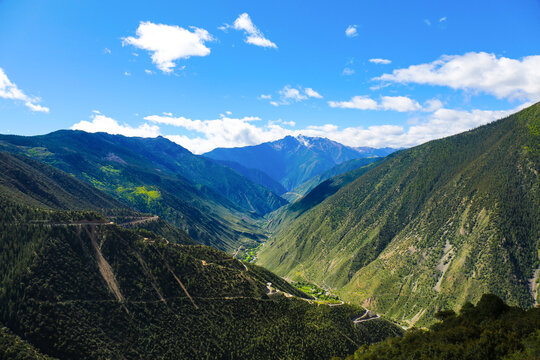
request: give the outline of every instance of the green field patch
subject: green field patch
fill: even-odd
[[[157,188],[149,186],[140,186],[136,187],[132,186],[118,186],[115,191],[128,200],[132,202],[139,200],[143,200],[149,204],[154,201],[161,199],[161,194]]]
[[[330,293],[326,290],[321,288],[314,284],[308,282],[302,281],[297,282],[293,282],[291,283],[294,287],[303,292],[316,298],[319,303],[333,304],[337,304],[342,302],[338,296]]]
[[[32,148],[28,148],[26,151],[27,155],[28,155],[35,158],[43,158],[48,157],[54,155],[54,154],[50,152],[47,148],[43,147],[34,147]]]
[[[100,169],[102,172],[108,175],[119,175],[121,172],[121,170],[117,169],[110,165],[106,165],[108,166],[101,166]]]

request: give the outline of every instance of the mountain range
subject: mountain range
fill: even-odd
[[[216,149],[202,157],[164,138],[139,138],[64,130],[40,136],[0,136],[0,351],[36,358],[135,358],[325,359],[354,353],[370,359],[383,358],[397,347],[414,358],[416,344],[441,355],[449,351],[441,339],[460,337],[455,349],[466,347],[472,355],[479,343],[485,354],[498,347],[481,339],[497,339],[498,344],[514,344],[500,354],[525,351],[521,346],[535,341],[533,329],[540,329],[539,311],[524,311],[504,305],[532,308],[540,302],[540,103],[508,117],[466,132],[403,150],[346,147],[331,140],[298,136],[246,148]],[[401,327],[431,326],[430,332],[408,332],[406,336],[374,346],[368,344],[404,334]],[[512,341],[518,333],[528,338]]]
[[[245,168],[260,170],[279,183],[288,191],[292,191],[297,186],[343,162],[358,158],[383,157],[396,150],[389,148],[378,149],[365,147],[359,148],[349,147],[325,138],[315,137],[308,137],[300,135],[295,137],[289,136],[276,141],[264,143],[258,145],[234,148],[217,148],[203,155],[215,160],[238,163]]]
[[[441,309],[457,309],[467,301],[478,301],[482,294],[492,292],[514,305],[530,307],[539,301],[538,292],[540,221],[540,105],[536,104],[511,116],[467,132],[394,153],[371,166],[368,171],[357,172],[346,181],[329,180],[316,187],[301,200],[282,209],[272,217],[274,234],[257,255],[258,263],[287,278],[308,280],[335,291],[345,299],[361,304],[410,326],[432,323],[435,313]]]
[[[142,212],[156,214],[187,232],[197,241],[225,250],[232,251],[244,242],[256,242],[265,237],[254,224],[260,216],[285,204],[285,200],[227,167],[201,156],[194,155],[182,147],[164,138],[132,138],[102,133],[91,134],[80,131],[58,131],[47,135],[28,137],[1,135],[0,140],[0,149],[32,158],[60,169],[98,188],[117,200]]]
[[[381,318],[357,324],[351,321],[367,311],[356,305],[327,306],[314,303],[313,298],[261,267],[243,263],[214,248],[196,244],[188,235],[151,214],[143,214],[130,209],[110,196],[64,172],[22,156],[0,152],[1,163],[0,224],[0,325],[0,354],[4,358],[51,359],[142,358],[259,358],[326,359],[335,355],[345,355],[359,346],[403,333],[399,327]]]

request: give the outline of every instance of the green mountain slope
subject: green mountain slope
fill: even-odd
[[[331,178],[351,171],[368,165],[381,159],[377,157],[370,158],[355,159],[347,161],[335,166],[328,170],[320,174],[315,176],[303,183],[299,185],[290,192],[284,194],[281,196],[290,202],[295,201],[307,194],[318,185]]]
[[[316,186],[309,192],[298,200],[271,213],[267,216],[266,229],[271,233],[275,233],[283,229],[287,229],[291,222],[306,212],[319,204],[345,186],[349,184],[360,176],[377,165],[371,162],[366,165],[354,170],[335,176],[324,181]]]
[[[261,215],[273,210],[286,203],[283,200],[262,187],[248,180],[237,173],[202,156],[194,155],[184,148],[162,137],[154,138],[143,138],[127,137],[102,133],[87,133],[80,131],[73,131],[61,130],[46,135],[30,137],[21,137],[4,135],[0,137],[0,141],[16,146],[27,155],[31,156],[55,166],[80,178],[84,177],[83,173],[90,171],[96,166],[129,167],[136,169],[150,169],[154,172],[162,173],[181,177],[200,187],[207,187],[208,192],[213,192],[222,196],[237,206]]]
[[[262,268],[244,264],[222,252],[206,246],[178,246],[148,231],[126,229],[104,221],[102,216],[93,212],[64,212],[30,208],[4,200],[0,197],[0,321],[41,352],[62,359],[124,358],[129,359],[151,358],[270,359],[290,358],[299,359],[323,359],[352,352],[358,346],[401,333],[398,327],[380,319],[355,325],[351,319],[365,311],[356,305],[319,306],[294,297],[304,295],[287,283]],[[280,292],[268,295],[267,282]],[[284,297],[283,292],[292,294],[292,298]]]
[[[280,183],[273,179],[261,170],[251,168],[247,168],[238,163],[233,161],[219,160],[214,160],[217,162],[232,169],[254,182],[263,186],[279,196],[287,191]]]
[[[265,237],[254,224],[257,214],[272,210],[286,203],[283,199],[229,169],[201,156],[196,156],[179,146],[163,138],[152,139],[130,138],[105,134],[92,134],[76,131],[60,131],[46,135],[33,137],[0,136],[0,148],[42,161],[73,175],[78,179],[88,182],[120,201],[144,213],[156,214],[187,232],[197,241],[231,252],[244,242],[256,242]]]
[[[540,105],[537,104],[510,117],[467,132],[396,153],[278,231],[274,238],[266,244],[258,255],[259,263],[276,272],[294,279],[302,278],[333,289],[346,299],[355,301],[409,324],[425,324],[432,321],[434,313],[442,307],[456,310],[467,301],[477,301],[483,293],[492,292],[514,305],[529,307],[538,301],[537,278],[539,265],[540,211],[539,171],[540,167]]]
[[[84,209],[115,208],[126,207],[122,203],[96,189],[92,186],[82,182],[52,167],[30,159],[26,157],[13,155],[0,151],[0,191],[4,197],[8,197],[15,201],[35,206],[48,207],[59,209]]]

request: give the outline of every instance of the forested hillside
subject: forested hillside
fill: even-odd
[[[42,353],[63,359],[128,358],[194,358],[323,359],[352,352],[358,346],[402,333],[399,328],[381,319],[355,325],[351,319],[365,312],[361,307],[349,305],[333,306],[311,304],[305,295],[281,279],[259,267],[244,264],[220,251],[204,246],[179,246],[146,230],[127,230],[110,223],[97,213],[32,209],[2,199],[0,217],[0,321]],[[274,290],[269,292],[267,283],[271,283]]]
[[[438,359],[457,360],[534,360],[540,358],[540,308],[525,310],[508,306],[498,297],[488,294],[483,296],[477,304],[466,303],[460,310],[459,315],[452,311],[442,311],[436,314],[437,319],[442,321],[435,324],[428,330],[412,329],[407,332],[404,337],[390,339],[375,345],[361,347],[352,355],[347,356],[344,360],[434,360]]]
[[[257,243],[265,236],[254,223],[259,216],[286,203],[283,199],[243,177],[234,171],[203,157],[194,155],[185,149],[163,138],[150,139],[140,138],[129,138],[101,133],[91,134],[78,131],[58,131],[47,135],[30,137],[0,135],[0,149],[36,159],[62,170],[106,193],[120,202],[141,212],[155,214],[187,232],[197,241],[232,252],[242,243]]]
[[[429,142],[393,155],[323,201],[288,223],[286,218],[280,222],[290,225],[281,227],[258,255],[258,262],[281,275],[294,279],[305,279],[336,291],[343,297],[384,313],[408,325],[432,323],[435,312],[442,308],[458,309],[467,301],[478,301],[483,293],[492,292],[511,304],[530,308],[538,299],[540,208],[539,172],[540,168],[540,105],[536,104],[509,117],[458,135]]]

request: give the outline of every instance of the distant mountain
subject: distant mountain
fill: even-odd
[[[363,155],[363,157],[384,157],[398,150],[403,149],[401,148],[395,148],[387,147],[383,148],[361,147],[355,147],[354,149]]]
[[[278,182],[262,171],[257,169],[251,168],[247,168],[234,161],[218,160],[214,160],[222,165],[226,166],[234,170],[240,174],[254,182],[263,186],[277,195],[281,195],[285,193],[286,189]]]
[[[539,302],[540,179],[540,103],[509,117],[458,135],[434,141],[390,155],[348,184],[328,187],[331,179],[315,188],[300,201],[278,212],[281,216],[276,217],[276,233],[257,255],[258,262],[279,274],[294,279],[302,278],[329,287],[346,299],[359,303],[410,325],[431,324],[435,312],[442,308],[459,309],[466,301],[477,302],[484,293],[494,293],[513,305],[530,307]]]
[[[278,182],[289,192],[297,186],[315,176],[343,162],[353,159],[367,157],[372,157],[374,153],[387,154],[393,149],[371,149],[367,148],[355,149],[325,138],[300,136],[294,137],[288,136],[282,139],[253,146],[234,148],[217,148],[203,155],[216,160],[231,161],[241,164],[243,167],[257,169],[265,173]]]
[[[368,165],[381,159],[380,157],[372,157],[368,158],[363,158],[350,160],[337,165],[322,173],[313,177],[307,181],[299,185],[290,192],[284,194],[281,196],[290,202],[294,202],[311,191],[315,187],[325,181],[333,177]]]
[[[265,236],[253,224],[253,218],[282,206],[286,201],[259,185],[254,183],[232,170],[204,157],[196,155],[164,138],[147,139],[126,137],[101,133],[92,134],[79,131],[58,131],[47,135],[30,137],[0,135],[0,149],[29,157],[51,165],[93,185],[118,200],[142,212],[156,214],[187,232],[199,242],[233,252],[242,242],[257,241]]]
[[[0,324],[7,326],[0,328],[0,358],[50,359],[48,355],[61,359],[152,359],[162,358],[227,359],[328,359],[335,355],[346,355],[360,346],[403,333],[400,328],[380,317],[356,324],[352,321],[367,312],[357,305],[330,306],[310,303],[308,296],[275,275],[256,265],[245,264],[218,250],[206,246],[174,244],[149,230],[129,229],[112,223],[95,211],[58,211],[18,203],[0,194]]]

